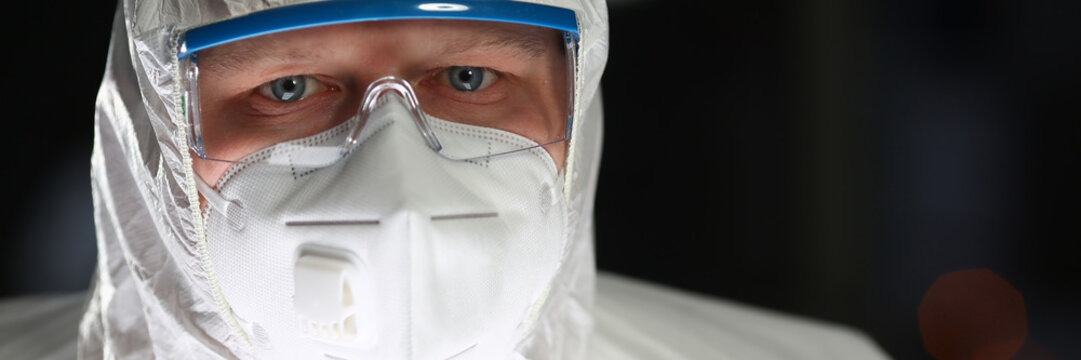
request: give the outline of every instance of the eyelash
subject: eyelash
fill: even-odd
[[[333,79],[325,76],[309,74],[297,74],[279,77],[261,84],[253,90],[253,95],[259,98],[252,106],[255,111],[263,115],[272,116],[284,115],[302,110],[325,100],[324,95],[339,91],[342,87],[334,84]],[[500,100],[503,96],[497,93],[505,79],[506,75],[499,71],[488,67],[474,66],[446,66],[431,71],[414,85],[417,86],[430,86],[443,97],[447,97],[454,101],[467,104],[482,105]],[[320,85],[319,90],[292,102],[286,102],[275,99],[266,95],[270,94],[269,88],[276,81],[284,78],[302,76],[311,79]],[[473,91],[461,91],[456,89],[450,84],[449,75],[453,68],[469,67],[482,69],[484,74],[494,75],[495,79],[485,86]]]
[[[482,105],[492,103],[501,99],[506,95],[504,89],[506,81],[509,80],[509,75],[503,72],[489,67],[473,66],[448,66],[433,71],[418,84],[430,88],[444,98],[449,98],[454,101],[460,103],[478,105]],[[461,91],[454,88],[450,83],[449,75],[453,68],[463,68],[470,67],[484,70],[485,74],[494,75],[495,79],[482,88],[474,91]]]
[[[287,115],[316,105],[323,104],[327,101],[334,98],[326,96],[340,91],[341,87],[333,82],[325,76],[309,74],[303,75],[298,74],[279,77],[261,84],[251,90],[250,99],[250,107],[253,115],[274,117]],[[271,84],[276,80],[296,76],[303,76],[307,78],[311,78],[320,89],[293,102],[283,102],[268,96],[264,93]]]

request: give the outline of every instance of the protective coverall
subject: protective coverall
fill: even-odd
[[[198,235],[204,225],[200,217],[199,198],[186,136],[188,124],[180,113],[176,31],[281,5],[278,1],[232,1],[126,0],[115,17],[109,60],[97,102],[92,174],[99,257],[97,272],[79,329],[77,352],[81,358],[248,358],[252,355],[250,338],[237,326],[220,294],[207,253],[207,239]],[[602,120],[599,84],[607,57],[608,21],[604,0],[540,0],[536,2],[575,10],[581,30],[576,97],[577,118],[569,145],[562,192],[569,215],[560,263],[537,315],[533,330],[517,341],[510,358],[563,359],[801,359],[879,359],[885,357],[867,338],[852,330],[660,287],[613,275],[596,275],[593,257],[593,202],[600,155]],[[65,356],[74,347],[34,347],[45,342],[26,341],[20,353]],[[80,306],[70,299],[64,307]]]

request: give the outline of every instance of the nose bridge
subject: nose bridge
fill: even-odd
[[[358,114],[360,124],[348,140],[350,148],[355,147],[361,139],[361,134],[367,126],[374,112],[381,106],[403,106],[411,119],[391,119],[395,120],[406,120],[414,123],[426,145],[436,153],[443,149],[436,136],[430,127],[428,118],[421,108],[419,101],[410,83],[400,77],[389,75],[377,79],[370,83],[362,99]]]

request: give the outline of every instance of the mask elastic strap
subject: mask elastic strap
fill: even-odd
[[[218,192],[209,186],[199,175],[194,176],[197,189],[206,201],[209,207],[213,210],[222,213],[226,218],[231,226],[236,230],[240,230],[244,228],[246,221],[245,212],[243,206],[239,200],[230,201],[221,196]]]

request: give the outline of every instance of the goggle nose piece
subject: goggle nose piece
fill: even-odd
[[[360,109],[358,109],[359,125],[348,138],[347,143],[350,149],[355,148],[363,128],[374,109],[380,105],[380,101],[385,95],[394,94],[399,95],[407,107],[427,146],[438,153],[442,150],[442,146],[436,136],[432,131],[427,117],[419,105],[419,101],[411,84],[404,79],[394,76],[384,76],[370,83],[365,92]]]

